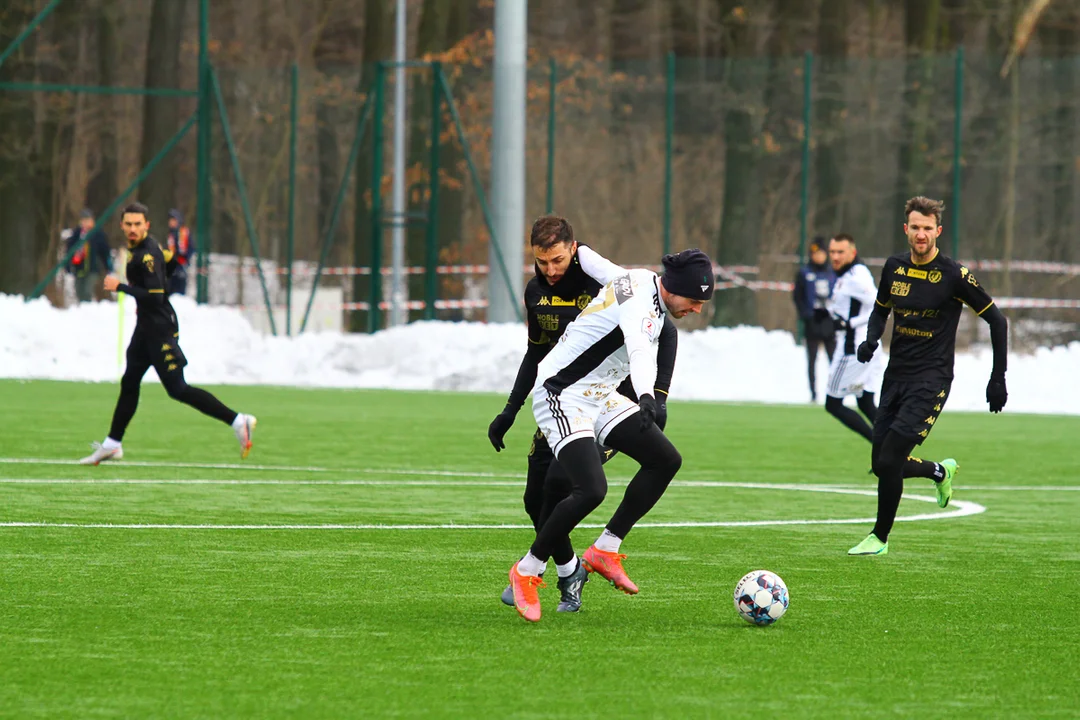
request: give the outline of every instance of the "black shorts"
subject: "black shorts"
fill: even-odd
[[[886,434],[891,430],[908,440],[921,444],[928,436],[946,403],[951,387],[951,381],[911,382],[892,381],[886,378],[882,386],[876,418],[873,429],[873,440],[876,445],[882,442]]]
[[[178,333],[172,333],[141,329],[137,327],[133,334],[127,350],[127,373],[137,374],[140,378],[152,366],[163,381],[171,375],[175,374],[187,365],[187,361],[178,343]]]

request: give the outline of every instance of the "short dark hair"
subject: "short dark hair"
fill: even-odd
[[[844,232],[835,235],[832,239],[834,241],[845,241],[850,243],[854,246],[855,241],[852,235]]]
[[[132,214],[142,214],[146,220],[149,220],[149,211],[148,207],[141,203],[137,202],[132,202],[123,209],[121,216],[131,213]]]
[[[923,196],[916,196],[906,201],[904,213],[906,222],[913,211],[928,216],[934,216],[937,223],[940,227],[945,206],[943,201],[936,200]]]
[[[531,245],[535,248],[546,250],[550,249],[559,243],[573,243],[575,239],[573,229],[568,219],[554,215],[544,215],[536,220],[533,224],[531,232]]]

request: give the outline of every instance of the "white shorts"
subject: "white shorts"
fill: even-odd
[[[617,392],[612,392],[601,399],[586,397],[583,393],[589,391],[587,387],[571,386],[557,395],[550,393],[540,385],[533,391],[533,411],[538,426],[556,457],[568,442],[581,438],[591,438],[603,445],[609,433],[619,424],[639,411],[638,405]]]
[[[877,355],[868,363],[860,363],[855,355],[845,355],[838,347],[831,361],[826,390],[826,396],[837,398],[843,398],[849,395],[861,397],[864,392],[877,392],[880,386]]]

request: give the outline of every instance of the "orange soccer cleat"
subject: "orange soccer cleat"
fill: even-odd
[[[518,570],[518,562],[509,571],[509,579],[513,594],[514,606],[520,616],[529,622],[539,622],[541,615],[541,608],[538,593],[538,589],[546,586],[540,577],[521,574]]]
[[[594,545],[589,547],[581,557],[581,561],[589,573],[595,572],[606,579],[615,587],[630,595],[638,594],[638,587],[628,577],[622,566],[622,561],[627,555],[600,550]]]

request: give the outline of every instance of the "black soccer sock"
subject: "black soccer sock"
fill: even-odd
[[[819,344],[819,340],[810,336],[806,336],[804,340],[806,349],[808,366],[808,378],[812,398],[816,398],[816,359],[818,352]]]
[[[857,404],[860,410],[867,419],[871,425],[876,421],[877,409],[875,402],[875,393],[865,392],[857,398]]]
[[[549,464],[546,477],[543,482],[543,501],[538,519],[537,532],[550,517],[555,508],[563,500],[571,495],[571,480],[559,461],[555,460]],[[552,541],[551,551],[551,557],[558,565],[564,565],[570,562],[575,555],[570,537],[567,535]]]
[[[550,456],[545,453],[543,457],[538,457],[534,455],[529,455],[525,490],[523,496],[524,509],[533,524],[534,530],[538,532],[542,524],[542,515],[545,498],[545,480],[552,462]]]
[[[903,491],[903,485],[905,466],[910,453],[914,449],[915,443],[902,437],[893,431],[889,431],[875,454],[873,465],[874,473],[879,478],[877,519],[872,532],[883,542],[886,542],[893,526]]]
[[[931,479],[935,482],[941,482],[945,476],[944,468],[938,463],[909,456],[906,460],[904,466],[904,477],[909,478],[914,477]]]
[[[827,396],[825,402],[825,408],[827,412],[837,418],[844,425],[858,434],[862,435],[867,441],[872,441],[872,429],[869,423],[857,412],[845,406],[842,399],[830,396]]]
[[[163,385],[171,398],[186,404],[213,418],[217,419],[226,424],[231,425],[237,417],[237,413],[226,406],[212,394],[200,388],[188,385],[184,379],[182,368],[166,374],[161,380]]]
[[[534,557],[545,561],[552,556],[554,550],[562,540],[569,537],[571,531],[590,513],[601,504],[606,494],[607,486],[598,449],[592,437],[570,441],[561,450],[558,456],[562,469],[570,478],[572,492],[554,507],[538,533],[530,550]]]
[[[122,440],[128,426],[136,411],[139,400],[142,375],[129,370],[125,372],[121,382],[121,391],[115,407],[110,429],[108,436],[118,442]]]
[[[632,417],[612,430],[604,444],[623,452],[642,465],[627,487],[623,499],[605,528],[610,532],[623,540],[637,522],[655,506],[680,468],[682,460],[681,455],[666,436],[654,424],[643,432],[636,417]]]

